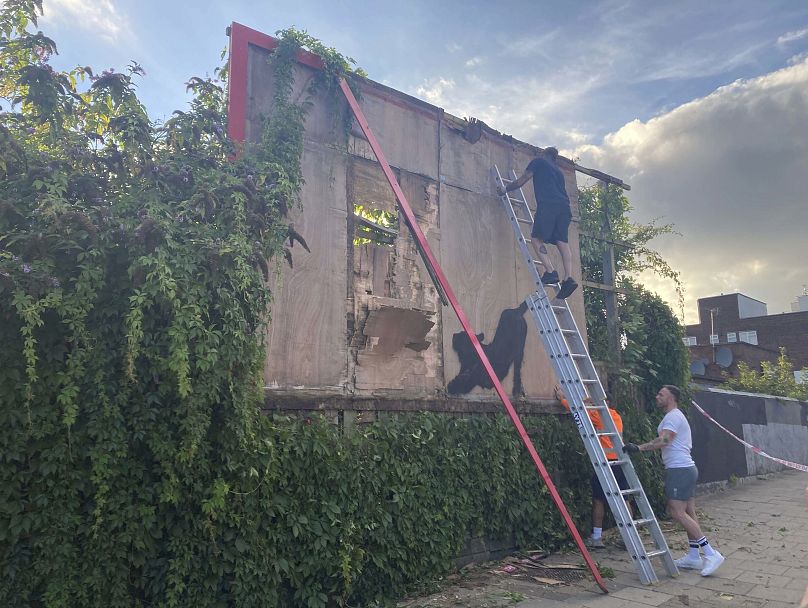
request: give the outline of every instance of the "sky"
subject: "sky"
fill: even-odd
[[[134,59],[147,71],[138,88],[151,117],[160,121],[189,103],[184,84],[189,77],[211,75],[228,43],[224,30],[233,20],[268,34],[294,25],[351,57],[377,81],[441,107],[457,116],[478,118],[498,130],[538,146],[556,145],[564,155],[629,182],[633,221],[673,223],[679,235],[659,238],[653,244],[680,274],[685,287],[685,322],[695,323],[697,298],[738,291],[768,304],[769,314],[786,312],[808,279],[808,2],[792,0],[729,0],[658,2],[623,0],[550,2],[543,0],[485,2],[467,1],[247,0],[46,0],[39,28],[56,41],[60,54],[51,61],[60,69],[87,64],[96,69],[121,68]],[[645,276],[645,283],[679,310],[673,287],[668,281]],[[579,173],[580,185],[591,183]]]

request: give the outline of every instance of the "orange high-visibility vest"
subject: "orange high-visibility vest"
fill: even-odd
[[[613,450],[613,445],[610,437],[600,437],[599,439],[602,446],[605,451],[608,460],[617,460],[618,456]],[[604,425],[598,410],[586,410],[596,430],[601,432],[605,430]],[[618,432],[622,435],[623,429],[622,419],[619,413],[609,406],[608,410],[616,427]],[[569,411],[571,410],[566,399],[561,399],[561,404]]]

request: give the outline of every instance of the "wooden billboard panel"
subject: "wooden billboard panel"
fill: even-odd
[[[439,161],[439,120],[442,110],[434,107],[372,82],[367,81],[363,83],[360,105],[391,166],[437,180]],[[356,143],[352,153],[376,160],[361,138]],[[354,134],[361,134],[356,129]]]
[[[495,338],[500,316],[504,310],[518,308],[524,298],[517,292],[515,251],[508,221],[496,198],[471,193],[452,187],[443,187],[441,193],[442,236],[440,249],[444,272],[452,284],[455,293],[477,334],[484,333],[483,345],[491,343]],[[461,357],[456,348],[457,341],[462,340],[460,323],[451,313],[443,317],[444,374],[447,385],[461,372]],[[494,397],[491,390],[477,387],[469,395],[484,395]],[[513,393],[512,372],[504,383],[505,389]]]
[[[395,403],[452,401],[451,396],[470,401],[496,401],[492,389],[465,385],[463,345],[454,343],[461,326],[452,310],[443,306],[404,221],[389,227],[385,243],[357,242],[356,205],[392,213],[398,211],[393,193],[361,131],[340,128],[346,111],[344,101],[305,93],[315,71],[311,62],[296,67],[293,99],[311,102],[304,133],[302,210],[294,210],[290,219],[309,243],[311,254],[295,246],[292,269],[282,264],[272,286],[274,297],[267,339],[266,385],[274,395],[317,395]],[[477,123],[450,116],[441,109],[371,81],[360,81],[362,108],[429,243],[477,334],[485,333],[484,345],[516,344],[522,363],[521,393],[533,402],[551,398],[555,378],[528,312],[519,315],[519,307],[534,287],[517,249],[510,224],[494,191],[491,166],[520,174],[538,150]],[[263,118],[271,113],[275,87],[269,51],[260,44],[248,44],[243,95],[230,106],[243,108],[244,131],[248,142],[258,142]],[[511,364],[504,383],[507,392],[514,393],[513,349],[504,348],[499,361]],[[581,289],[569,299],[581,329],[585,331]],[[577,223],[570,230],[576,278],[580,278]],[[574,171],[563,166],[571,199],[577,192]],[[526,194],[532,203],[532,184],[525,185]],[[558,263],[555,247],[549,248]]]
[[[303,235],[311,250],[311,254],[296,246],[293,250],[293,268],[281,267],[281,275],[273,286],[272,314],[268,335],[268,349],[265,376],[268,387],[293,387],[340,388],[345,384],[347,370],[346,315],[345,301],[347,266],[346,258],[345,156],[330,149],[308,142],[303,157],[303,173],[306,181],[302,194],[302,210],[294,212],[295,229]]]

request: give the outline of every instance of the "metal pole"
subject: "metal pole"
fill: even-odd
[[[616,367],[620,365],[622,358],[622,352],[620,338],[620,331],[617,300],[617,293],[614,289],[616,276],[613,238],[608,206],[609,185],[604,181],[599,179],[598,185],[601,197],[603,213],[603,222],[601,228],[602,241],[605,245],[602,257],[603,283],[613,289],[603,291],[606,313],[607,334],[609,349],[613,356],[612,366]]]

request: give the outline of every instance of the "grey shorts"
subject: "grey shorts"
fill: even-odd
[[[674,468],[666,469],[665,474],[665,494],[668,499],[673,500],[687,501],[694,496],[698,477],[698,470],[695,465],[690,467]]]

